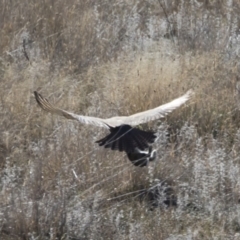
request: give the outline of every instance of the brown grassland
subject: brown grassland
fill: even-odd
[[[19,239],[66,239],[70,240],[95,239],[240,239],[240,60],[240,3],[236,0],[175,0],[171,1],[115,0],[84,0],[55,0],[18,0],[12,1],[0,0],[0,7],[0,199],[0,239],[8,240]],[[139,168],[132,165],[124,154],[100,148],[95,142],[106,134],[105,130],[71,121],[45,113],[38,107],[33,94],[35,89],[59,107],[80,114],[106,118],[111,116],[131,114],[158,106],[184,94],[190,88],[196,92],[192,100],[165,118],[138,127],[157,131],[160,137],[153,146],[157,149],[157,159],[144,168]]]

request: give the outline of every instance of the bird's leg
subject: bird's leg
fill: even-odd
[[[149,146],[149,161],[154,161],[156,158],[156,150],[152,150],[152,146]]]

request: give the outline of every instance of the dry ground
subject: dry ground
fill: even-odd
[[[240,6],[238,1],[202,1],[198,0],[180,1],[144,1],[140,0],[124,1],[80,1],[76,0],[64,1],[29,1],[0,1],[0,133],[0,235],[1,239],[169,239],[240,239],[240,118],[239,47]],[[37,105],[32,92],[37,90],[61,108],[85,115],[104,117],[130,114],[160,105],[180,96],[192,87],[196,94],[192,101],[174,112],[165,119],[140,126],[145,129],[153,129],[159,132],[160,137],[154,146],[158,153],[157,160],[145,168],[133,167],[124,154],[99,148],[94,142],[106,134],[104,130],[72,122],[43,112]]]

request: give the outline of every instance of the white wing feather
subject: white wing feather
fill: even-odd
[[[89,124],[101,127],[108,128],[110,127],[105,123],[103,119],[89,116],[84,116],[76,114],[63,110],[52,105],[47,99],[42,97],[39,93],[35,91],[34,94],[37,102],[42,109],[48,112],[58,115],[63,116],[68,119],[76,120],[80,122],[85,124]]]
[[[34,92],[36,100],[40,106],[44,110],[64,117],[70,119],[76,120],[79,122],[93,125],[106,128],[119,126],[122,124],[127,124],[133,126],[150,121],[158,119],[164,117],[175,109],[179,107],[191,98],[192,95],[194,94],[192,90],[189,90],[186,94],[168,103],[155,108],[128,116],[120,116],[104,119],[88,116],[84,116],[72,113],[61,109],[54,106],[50,103],[38,93]]]
[[[174,110],[182,105],[191,98],[192,95],[194,94],[192,90],[189,90],[186,94],[166,104],[160,106],[153,109],[148,110],[143,112],[137,113],[130,116],[125,120],[127,121],[126,123],[133,126],[148,122],[154,120],[159,119],[164,117]]]

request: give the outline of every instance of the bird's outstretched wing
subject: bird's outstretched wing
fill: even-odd
[[[42,97],[42,95],[35,91],[34,90],[34,94],[37,102],[40,107],[44,110],[51,113],[62,116],[68,119],[76,120],[82,123],[89,124],[101,127],[108,128],[110,127],[105,123],[104,124],[104,120],[100,118],[98,118],[87,116],[78,115],[61,109],[54,106],[50,103],[49,102],[46,98]]]
[[[129,125],[134,126],[164,117],[175,109],[179,107],[191,98],[192,95],[194,94],[192,90],[189,90],[186,94],[168,103],[155,108],[128,116],[118,116],[106,119],[99,118],[95,117],[79,115],[61,109],[54,106],[46,99],[41,96],[38,92],[34,91],[35,98],[40,107],[44,110],[64,117],[70,119],[76,120],[82,123],[89,124],[97,126],[106,128],[115,127],[122,125]]]
[[[189,90],[186,94],[168,103],[152,109],[142,112],[131,115],[127,117],[125,117],[124,124],[127,124],[133,126],[148,122],[154,120],[165,117],[167,115],[175,109],[181,106],[182,105],[191,98],[194,93],[192,90]]]

